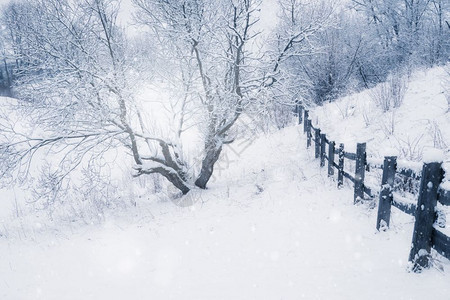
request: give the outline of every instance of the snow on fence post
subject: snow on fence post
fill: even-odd
[[[338,173],[338,188],[341,188],[343,185],[344,159],[344,145],[342,142],[339,147],[338,158],[339,156]]]
[[[384,159],[383,172],[381,184],[381,189],[379,199],[378,211],[376,228],[379,232],[380,228],[383,230],[389,228],[391,209],[391,205],[393,200],[393,196],[392,194],[395,176],[396,170],[397,160],[397,156],[386,156]]]
[[[366,153],[366,143],[357,143],[356,163],[355,172],[354,196],[354,204],[358,203],[364,199],[364,183],[365,175]]]
[[[315,128],[315,158],[319,158],[320,154],[320,142],[321,130],[317,128],[316,130]]]
[[[308,120],[309,120],[309,111],[305,109],[304,112],[304,133],[308,133],[311,127],[310,125],[311,125]],[[309,125],[309,129],[308,131],[308,127]]]
[[[409,257],[409,261],[414,272],[419,272],[424,268],[428,268],[430,265],[430,252],[432,245],[432,232],[435,219],[435,208],[437,203],[438,189],[440,183],[443,177],[442,163],[443,159],[443,152],[436,149],[433,149],[424,154],[424,164],[422,170],[418,201],[415,216],[415,222],[412,241],[412,245]]]
[[[320,137],[320,142],[321,140],[320,147],[320,167],[324,167],[325,165],[325,160],[326,154],[325,155],[326,146],[326,134],[321,134]]]
[[[335,143],[334,141],[330,141],[329,143],[328,154],[328,176],[331,177],[334,175],[334,165],[335,147]]]
[[[307,119],[305,119],[305,120],[307,124],[306,128],[307,138],[307,148],[311,147],[311,141],[312,137],[311,128],[312,128],[311,124],[311,120]]]
[[[303,106],[300,104],[297,105],[298,120],[298,124],[301,125],[302,123],[302,122]]]

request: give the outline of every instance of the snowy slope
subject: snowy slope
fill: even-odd
[[[0,239],[0,299],[311,299],[422,299],[430,296],[434,299],[447,299],[450,292],[450,262],[437,257],[434,268],[421,274],[412,274],[405,271],[412,233],[412,218],[393,210],[392,229],[381,234],[375,231],[376,211],[364,205],[354,206],[351,188],[338,190],[313,158],[312,152],[305,151],[305,140],[300,127],[291,127],[274,134],[257,139],[250,146],[227,148],[228,158],[221,161],[220,176],[206,191],[193,191],[180,201],[196,202],[186,209],[169,202],[159,202],[137,199],[136,209],[110,216],[102,226],[85,226],[37,233],[19,238]]]
[[[404,159],[420,161],[422,157],[424,148],[435,147],[443,149],[447,154],[447,158],[450,159],[450,107],[445,95],[450,92],[449,87],[450,79],[449,70],[446,71],[444,67],[438,67],[423,71],[418,71],[412,74],[408,81],[407,88],[403,104],[397,108],[393,108],[386,112],[376,105],[371,96],[373,89],[350,95],[332,103],[328,103],[313,110],[312,116],[313,124],[320,126],[330,139],[343,143],[350,149],[354,149],[357,142],[367,142],[368,156],[381,157],[386,148],[391,148],[395,149],[399,157]]]

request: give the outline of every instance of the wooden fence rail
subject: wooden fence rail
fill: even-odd
[[[421,174],[414,170],[406,168],[398,168],[397,156],[385,156],[383,163],[372,163],[368,162],[366,151],[366,143],[358,143],[356,153],[347,152],[342,142],[336,150],[336,142],[329,140],[324,132],[319,128],[314,127],[309,117],[309,111],[300,104],[296,110],[299,116],[299,124],[303,124],[303,130],[307,137],[307,148],[311,147],[313,140],[315,157],[320,160],[320,167],[324,167],[328,161],[328,177],[334,177],[337,168],[337,187],[342,188],[345,177],[351,181],[354,187],[354,204],[364,201],[366,195],[371,198],[377,197],[374,192],[364,184],[365,173],[373,169],[381,169],[383,173],[380,186],[376,230],[388,230],[390,223],[392,205],[405,213],[415,217],[415,222],[409,259],[412,271],[417,272],[430,266],[430,252],[432,248],[446,258],[450,260],[450,238],[434,226],[437,216],[437,201],[446,206],[450,206],[450,191],[439,188],[444,172],[442,168],[442,162],[424,162]],[[407,180],[420,182],[417,202],[413,203],[397,194],[395,184],[396,176],[400,176]],[[344,170],[345,159],[355,161],[355,171],[354,176]],[[337,154],[337,163],[334,161]]]

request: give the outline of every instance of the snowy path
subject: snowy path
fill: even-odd
[[[86,227],[73,233],[63,231],[45,236],[41,234],[29,239],[0,239],[0,299],[302,299],[423,299],[430,296],[434,299],[450,299],[450,265],[447,260],[442,262],[445,272],[432,269],[421,274],[406,273],[406,261],[411,240],[412,219],[394,210],[391,230],[384,233],[375,233],[375,210],[352,205],[352,193],[350,189],[337,190],[304,147],[304,139],[299,133],[300,128],[289,128],[268,138],[260,139],[242,154],[238,163],[232,163],[207,192],[195,192],[190,196],[202,199],[190,208],[179,208],[170,203],[155,203],[150,206],[140,203],[142,210],[135,218],[130,212],[124,216],[115,218],[100,227]]]

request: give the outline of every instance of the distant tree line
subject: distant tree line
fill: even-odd
[[[385,81],[388,75],[407,75],[415,68],[420,67],[427,68],[449,62],[450,56],[450,2],[443,0],[350,0],[343,6],[334,6],[335,10],[324,29],[309,38],[303,46],[307,48],[303,55],[291,56],[287,64],[294,91],[300,86],[305,87],[301,90],[317,103],[333,100],[347,92],[371,87],[376,84]],[[315,17],[334,1],[327,1],[325,8],[311,2],[296,0],[281,0],[283,11],[283,26],[291,27]]]

